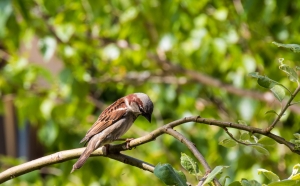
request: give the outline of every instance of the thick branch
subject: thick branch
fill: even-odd
[[[0,173],[0,183],[2,183],[10,179],[12,179],[19,176],[32,171],[37,170],[43,167],[54,164],[67,161],[69,160],[78,158],[81,155],[85,148],[77,148],[79,149],[74,149],[70,150],[62,151],[28,162],[8,169]],[[134,158],[123,154],[107,154],[106,157],[134,166],[147,171],[152,172],[154,171],[154,166],[150,164]],[[94,151],[91,156],[104,156],[103,148],[101,147]]]
[[[300,90],[300,86],[298,86],[296,90],[293,93],[283,108],[276,118],[273,122],[266,130],[267,133],[271,131],[275,126],[281,118],[287,109],[288,108],[292,105],[291,104],[292,100],[293,100]]]

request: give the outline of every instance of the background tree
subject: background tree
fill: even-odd
[[[81,147],[78,143],[103,109],[118,98],[133,92],[146,92],[155,104],[153,123],[149,124],[143,118],[139,118],[125,136],[137,138],[167,123],[184,117],[201,115],[202,118],[212,118],[223,121],[246,123],[250,126],[264,129],[271,125],[276,115],[264,113],[272,109],[279,113],[282,105],[273,95],[257,85],[256,81],[247,75],[252,72],[258,72],[284,85],[293,92],[297,87],[296,83],[289,81],[285,73],[279,70],[278,58],[285,58],[284,62],[292,67],[296,65],[298,54],[271,45],[272,41],[283,43],[299,43],[299,26],[300,2],[296,1],[257,0],[207,1],[121,1],[69,0],[61,1],[21,0],[17,1],[4,0],[0,1],[0,94],[3,101],[0,105],[0,112],[7,118],[7,100],[11,100],[15,108],[19,132],[30,126],[33,137],[35,133],[43,148],[33,148],[31,143],[25,141],[26,137],[19,136],[16,140],[18,152],[15,158],[0,156],[1,171],[26,161],[29,153],[39,150],[40,156],[54,153],[59,151]],[[268,183],[266,177],[257,175],[257,169],[262,168],[273,171],[281,178],[289,177],[295,164],[299,163],[299,155],[282,145],[267,147],[268,155],[257,152],[253,147],[240,145],[229,148],[222,147],[219,142],[229,138],[225,130],[219,127],[189,123],[175,128],[196,145],[211,167],[230,164],[225,173],[230,177],[228,183],[244,178],[257,180],[263,183]],[[84,167],[73,174],[69,174],[74,160],[54,165],[19,177],[5,183],[6,185],[28,183],[55,185],[141,185],[163,184],[154,174],[102,157],[89,159]],[[164,135],[153,142],[142,145],[126,154],[153,164],[168,163],[178,170],[182,169],[179,162],[182,151],[192,157],[188,148],[170,136]],[[288,141],[295,138],[293,134],[299,132],[299,106],[295,105],[290,108],[272,131]],[[199,183],[193,177],[187,174],[189,182],[193,184]],[[228,129],[235,136],[240,136],[239,130]],[[22,146],[31,151],[22,151]],[[6,146],[13,145],[9,140]]]

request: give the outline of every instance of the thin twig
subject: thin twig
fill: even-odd
[[[258,145],[257,144],[251,143],[246,143],[241,141],[237,139],[230,133],[226,127],[223,127],[223,128],[225,131],[229,136],[229,137],[238,143],[248,146],[254,145]]]
[[[190,141],[184,136],[178,132],[171,128],[167,128],[164,132],[172,136],[187,146],[189,149],[194,155],[197,159],[202,165],[204,168],[206,172],[211,172],[211,169],[204,157],[198,150],[192,142]],[[217,179],[214,179],[214,181],[215,185],[220,186],[222,186],[221,185]]]
[[[266,133],[269,133],[275,126],[281,118],[287,109],[288,108],[292,105],[291,104],[292,100],[293,100],[300,90],[300,86],[298,86],[296,90],[293,93],[281,111],[270,126],[265,129]]]

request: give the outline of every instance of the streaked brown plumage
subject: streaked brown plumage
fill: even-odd
[[[117,139],[125,133],[131,126],[135,120],[139,115],[142,115],[151,122],[151,117],[153,110],[153,104],[150,98],[146,94],[142,93],[135,93],[126,96],[119,99],[108,107],[102,112],[97,120],[87,132],[84,138],[79,142],[88,142],[87,146],[85,150],[77,161],[73,166],[72,172],[77,169],[81,168],[82,166],[93,151],[99,147],[112,142]]]

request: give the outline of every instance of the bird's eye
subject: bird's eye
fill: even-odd
[[[139,108],[140,112],[144,113],[144,112],[143,108],[139,105]]]

